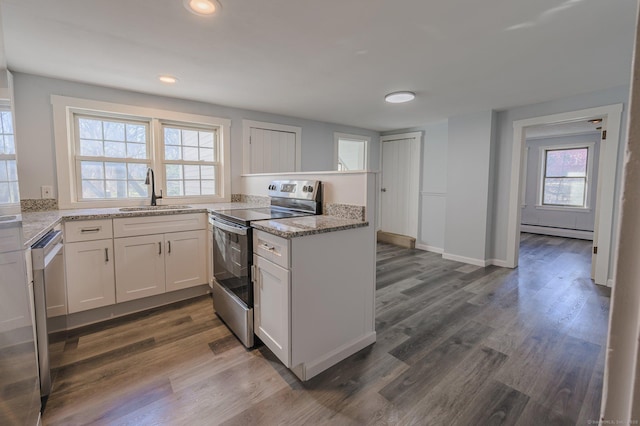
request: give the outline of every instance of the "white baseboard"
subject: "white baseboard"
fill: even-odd
[[[508,268],[510,267],[506,260],[496,259],[491,259],[488,261],[490,265],[494,265],[499,267]]]
[[[614,280],[612,279],[608,279],[606,285],[607,287],[612,288],[613,288],[614,284]]]
[[[522,224],[520,228],[521,232],[548,235],[555,236],[588,240],[593,240],[593,231],[586,231],[567,229],[549,227],[532,225],[526,225]]]
[[[415,248],[418,249],[425,251],[441,254],[444,252],[444,249],[442,248],[421,244],[416,243]]]
[[[376,332],[374,331],[349,342],[317,359],[295,366],[292,370],[302,381],[306,381],[362,349],[376,342]]]
[[[455,261],[474,265],[484,267],[488,266],[491,262],[489,260],[485,260],[472,258],[445,253],[442,254],[443,259],[451,260]]]

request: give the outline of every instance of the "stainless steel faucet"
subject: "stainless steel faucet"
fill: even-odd
[[[157,205],[156,200],[158,199],[162,199],[162,188],[160,191],[160,195],[156,197],[155,190],[155,183],[154,172],[152,168],[148,168],[146,176],[145,183],[147,185],[151,185],[152,188],[151,193],[151,206],[155,206]]]

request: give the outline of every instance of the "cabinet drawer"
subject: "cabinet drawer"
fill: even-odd
[[[111,219],[102,219],[98,220],[69,221],[64,224],[64,234],[65,242],[78,242],[95,240],[108,239],[112,238],[113,234],[113,225]]]
[[[207,218],[205,213],[195,213],[193,214],[183,214],[121,218],[114,219],[114,238],[126,237],[144,235],[160,234],[174,232],[206,229],[207,223]]]
[[[253,249],[254,253],[286,269],[289,269],[289,240],[277,236],[258,230],[254,230],[253,239]]]

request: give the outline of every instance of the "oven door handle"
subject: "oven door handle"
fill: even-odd
[[[240,226],[230,224],[220,221],[219,219],[213,218],[212,225],[224,231],[239,235],[247,235],[247,230],[248,228]]]

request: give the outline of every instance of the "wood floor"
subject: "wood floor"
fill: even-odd
[[[446,260],[433,253],[379,244],[377,270],[377,342],[309,381],[302,384],[263,346],[247,351],[214,315],[210,298],[204,297],[123,320],[74,332],[53,346],[54,386],[44,414],[44,425],[277,425],[371,425],[481,425],[506,424],[529,425],[585,425],[598,418],[602,382],[610,295],[608,289],[596,285],[589,279],[590,242],[523,234],[519,268],[512,270],[492,267],[482,268]]]

